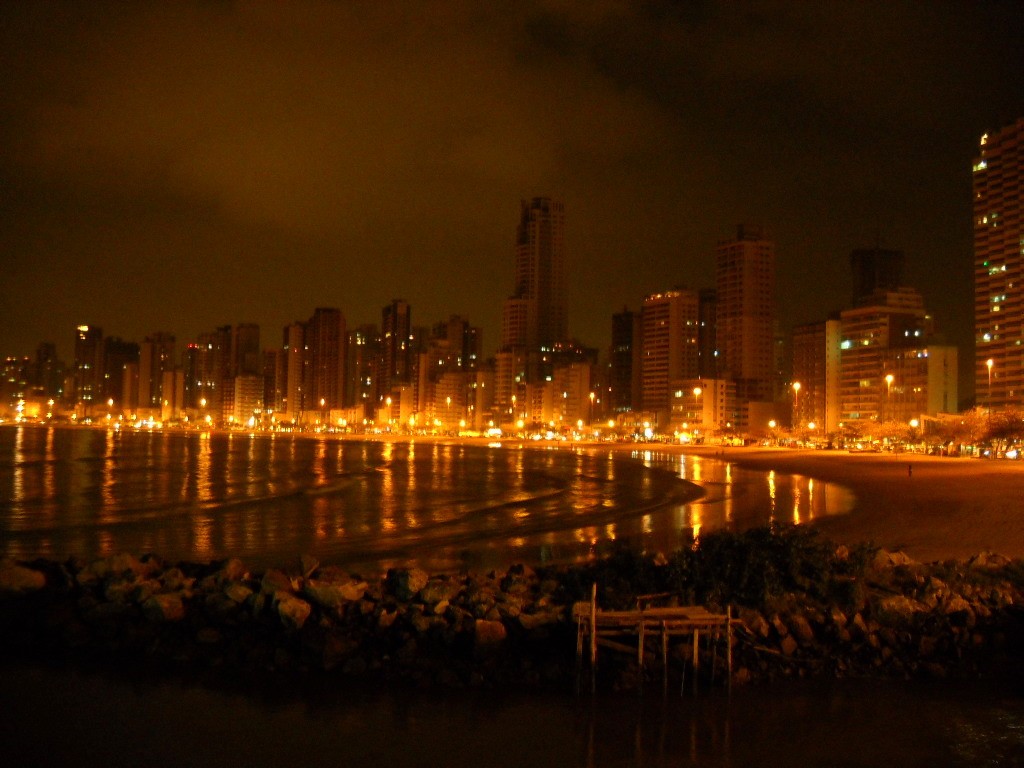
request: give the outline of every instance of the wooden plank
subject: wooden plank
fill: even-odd
[[[672,636],[692,636],[693,691],[697,691],[700,658],[699,643],[701,631],[706,632],[708,648],[712,654],[711,682],[714,683],[718,665],[717,650],[724,631],[726,648],[726,663],[730,686],[732,675],[732,625],[741,621],[733,618],[731,606],[722,614],[713,613],[702,606],[642,607],[635,610],[619,611],[598,610],[596,602],[597,584],[592,585],[590,601],[573,603],[572,614],[577,621],[577,652],[578,676],[581,672],[584,635],[589,635],[592,692],[596,689],[597,645],[617,651],[636,654],[641,688],[644,676],[644,656],[647,632],[658,632],[661,636],[661,655],[663,670],[663,692],[667,692],[668,674],[668,646]],[[635,646],[611,638],[636,635],[637,642]],[[681,692],[685,690],[686,666],[684,662],[682,671]]]

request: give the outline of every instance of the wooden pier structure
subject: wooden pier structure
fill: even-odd
[[[594,583],[590,602],[576,602],[573,607],[573,616],[577,623],[577,686],[579,690],[585,648],[589,645],[589,662],[592,692],[596,689],[596,671],[599,646],[636,655],[640,682],[642,688],[645,659],[645,644],[649,636],[659,639],[662,673],[662,689],[668,693],[668,660],[670,639],[676,637],[692,638],[692,654],[691,659],[693,690],[696,694],[699,664],[699,640],[703,632],[712,653],[711,678],[713,683],[717,659],[717,642],[724,636],[726,645],[725,658],[727,681],[731,686],[732,664],[733,624],[740,621],[732,617],[731,607],[723,614],[712,613],[702,606],[653,607],[648,604],[668,595],[645,595],[637,597],[637,609],[618,611],[601,610],[597,607],[596,588]],[[681,695],[685,687],[686,665],[684,661],[680,691]],[[635,647],[617,638],[636,637]]]

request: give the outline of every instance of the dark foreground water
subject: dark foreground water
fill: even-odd
[[[915,767],[1024,765],[1024,702],[1017,693],[977,685],[844,681],[840,684],[779,683],[768,687],[668,696],[512,696],[481,692],[426,693],[327,687],[280,690],[229,689],[89,672],[0,666],[0,751],[9,766],[201,767],[248,766],[814,766]]]
[[[312,554],[323,562],[373,570],[396,564],[418,564],[430,570],[504,567],[514,562],[539,563],[580,561],[624,538],[649,551],[669,552],[689,544],[696,533],[723,527],[743,528],[779,519],[798,523],[849,510],[852,498],[844,489],[807,478],[741,470],[721,461],[647,451],[539,450],[508,442],[499,447],[425,442],[364,442],[228,433],[139,432],[72,428],[0,427],[0,554],[19,559],[105,556],[117,552],[155,552],[169,559],[212,560],[236,555],[252,565],[291,563],[301,554]]]

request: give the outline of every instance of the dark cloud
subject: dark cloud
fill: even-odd
[[[351,322],[377,321],[380,306],[396,295],[409,299],[419,323],[459,311],[485,327],[489,346],[496,341],[501,299],[512,289],[512,242],[519,198],[548,193],[566,200],[573,265],[571,328],[590,344],[606,344],[610,313],[670,284],[711,284],[713,245],[740,221],[764,223],[778,240],[783,322],[812,320],[846,300],[848,250],[876,239],[907,251],[911,274],[959,342],[970,343],[969,167],[977,136],[1024,114],[1021,44],[1024,14],[1020,3],[556,2],[518,3],[6,4],[0,10],[0,251],[5,277],[0,293],[0,350],[25,354],[44,337],[68,347],[75,322],[89,321],[128,338],[167,328],[185,339],[218,324],[257,320],[273,343],[281,325],[325,304],[341,306]],[[809,267],[819,279],[807,289]]]

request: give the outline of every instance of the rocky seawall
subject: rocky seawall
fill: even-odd
[[[845,676],[932,677],[1020,674],[1024,663],[1024,563],[986,553],[965,561],[923,564],[867,545],[851,550],[822,540],[806,527],[712,534],[670,557],[642,555],[623,549],[587,565],[534,570],[520,565],[501,573],[431,575],[416,569],[391,570],[384,577],[365,579],[307,557],[288,567],[253,572],[237,559],[214,563],[167,563],[155,556],[117,555],[92,562],[0,561],[0,649],[24,658],[163,662],[175,668],[281,675],[324,675],[431,685],[571,689],[577,678],[574,602],[587,599],[595,581],[601,608],[633,608],[639,594],[658,594],[666,604],[704,604],[724,610],[727,604],[741,620],[734,634],[734,682],[757,682],[784,676]],[[633,688],[646,676],[661,680],[661,652],[653,642],[642,670],[633,655],[602,652],[597,677],[603,688]],[[689,642],[670,647],[668,676],[679,679],[691,663]],[[711,655],[703,653],[701,675],[711,677]]]

